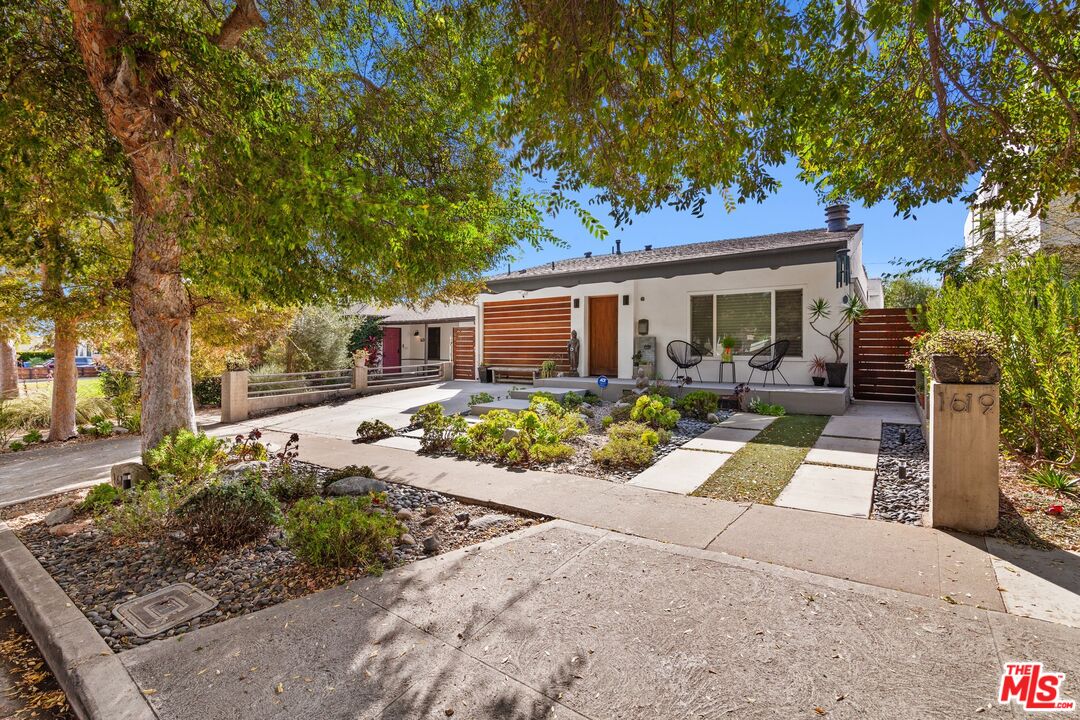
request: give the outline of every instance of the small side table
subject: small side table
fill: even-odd
[[[722,383],[724,375],[724,365],[730,365],[732,370],[732,382],[737,384],[735,365],[734,360],[723,360],[720,362],[719,371],[718,382]]]

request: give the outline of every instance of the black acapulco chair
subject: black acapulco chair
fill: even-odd
[[[780,367],[790,347],[790,340],[780,340],[763,348],[752,355],[748,362],[751,369],[750,377],[747,384],[751,383],[755,371],[760,370],[764,372],[763,388],[769,373],[773,373],[773,384],[775,384],[775,375],[778,371],[786,384],[790,385],[780,369]]]
[[[691,368],[695,368],[701,383],[701,378],[699,366],[703,358],[703,352],[692,344],[681,340],[675,340],[668,343],[666,353],[669,359],[677,366],[670,379],[674,380],[681,370],[685,372]],[[691,381],[687,373],[686,380]]]

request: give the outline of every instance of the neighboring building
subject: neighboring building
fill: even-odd
[[[390,368],[451,360],[455,361],[455,379],[475,379],[474,338],[477,309],[475,305],[435,303],[425,309],[397,305],[386,307],[357,306],[350,311],[356,315],[372,315],[380,317],[383,330],[383,339],[380,366]]]
[[[966,249],[973,250],[988,243],[996,247],[1007,243],[1029,253],[1038,251],[1080,246],[1080,213],[1069,208],[1070,201],[1064,197],[1049,203],[1044,217],[1032,216],[1029,211],[991,210],[972,208],[966,218],[964,232]],[[980,201],[993,196],[993,191],[980,193]]]
[[[824,297],[833,309],[833,318],[819,326],[832,329],[845,299],[855,296],[865,303],[881,306],[880,282],[871,284],[862,263],[863,227],[847,224],[847,205],[827,209],[829,227],[665,247],[648,246],[636,251],[578,257],[489,277],[486,292],[479,296],[478,339],[484,366],[535,369],[545,360],[554,360],[560,371],[569,371],[567,341],[573,329],[581,340],[578,372],[585,376],[633,377],[635,352],[648,345],[655,358],[657,374],[667,380],[677,369],[664,352],[671,340],[689,341],[707,353],[699,368],[703,380],[717,382],[720,370],[720,338],[730,334],[736,339],[735,374],[744,383],[750,375],[749,356],[778,339],[790,340],[790,349],[781,368],[791,384],[810,385],[810,362],[815,355],[834,360],[829,342],[810,327],[807,307],[815,298]],[[852,361],[850,330],[845,337],[847,363]]]

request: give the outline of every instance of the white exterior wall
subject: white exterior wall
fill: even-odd
[[[453,328],[474,325],[470,322],[454,322],[452,323],[439,323],[394,325],[401,328],[402,336],[402,365],[414,365],[435,361],[427,359],[427,329],[433,327],[441,327],[440,338],[439,360],[448,361],[452,359]],[[413,335],[418,332],[418,336]]]
[[[649,319],[649,335],[657,337],[658,373],[664,380],[671,376],[675,368],[666,355],[666,345],[673,340],[689,340],[690,295],[703,293],[803,289],[803,356],[787,356],[781,368],[791,384],[811,384],[809,369],[812,356],[820,355],[830,362],[835,359],[828,341],[812,330],[805,307],[816,297],[826,297],[833,310],[833,318],[820,324],[826,331],[835,326],[843,299],[852,290],[835,287],[835,262],[828,262],[775,268],[733,271],[682,276],[584,284],[569,288],[555,287],[529,291],[511,291],[481,294],[477,303],[499,300],[528,299],[569,295],[571,299],[571,328],[577,330],[582,342],[581,373],[588,374],[587,308],[589,296],[618,295],[619,378],[631,378],[633,371],[633,343],[638,320]],[[716,382],[719,371],[719,357],[707,357],[699,367],[703,381]],[[735,356],[736,376],[739,382],[745,382],[749,376],[748,356]],[[852,332],[845,333],[845,361],[851,363]],[[630,295],[630,305],[622,305],[623,294]],[[478,331],[478,345],[482,345],[482,326]],[[763,378],[759,371],[754,378],[755,385]],[[856,266],[853,256],[852,272],[861,267],[861,262]],[[573,299],[579,299],[579,307],[573,308]],[[731,380],[729,368],[724,379]]]

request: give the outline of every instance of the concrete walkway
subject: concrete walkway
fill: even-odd
[[[630,481],[630,485],[668,492],[689,495],[708,480],[730,457],[774,421],[774,417],[739,412],[733,415],[660,459]]]
[[[864,518],[868,518],[872,508],[873,492],[883,422],[919,424],[913,406],[899,403],[859,402],[851,406],[845,415],[832,417],[787,486],[775,500],[776,506]]]
[[[1014,717],[1013,709],[994,702],[1004,661],[1038,658],[1048,670],[1066,673],[1065,695],[1080,697],[1080,630],[880,589],[707,552],[691,550],[556,522],[369,578],[120,654],[120,658],[163,720],[230,718],[350,720],[355,718],[519,720],[549,718],[649,720],[673,718],[905,718]]]

